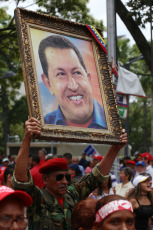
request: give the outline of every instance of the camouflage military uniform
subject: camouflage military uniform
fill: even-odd
[[[30,207],[28,207],[29,226],[29,230],[71,230],[71,213],[74,206],[77,202],[81,200],[86,199],[91,192],[101,183],[105,180],[107,176],[103,177],[100,173],[97,165],[88,176],[84,178],[84,180],[79,183],[73,184],[69,186],[67,192],[64,196],[63,201],[63,208],[54,196],[48,193],[45,188],[41,190],[38,187],[34,186],[32,178],[29,172],[29,182],[23,183],[17,181],[13,174],[13,184],[15,189],[19,189],[25,191],[31,195],[33,199],[33,205]]]

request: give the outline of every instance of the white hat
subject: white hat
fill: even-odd
[[[140,183],[144,181],[150,177],[148,176],[138,175],[133,181],[133,185],[136,186]]]
[[[3,163],[8,161],[9,163],[9,159],[7,158],[3,158],[2,163],[3,161]]]

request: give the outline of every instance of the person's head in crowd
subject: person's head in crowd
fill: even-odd
[[[102,156],[98,155],[99,156],[94,156],[92,157],[93,159],[92,163],[93,167],[97,165],[103,158]]]
[[[130,155],[126,155],[123,159],[123,163],[125,167],[126,166],[126,162],[130,160],[131,160],[131,159]]]
[[[39,49],[39,56],[41,64],[43,69],[42,80],[53,96],[55,95],[61,110],[63,114],[66,121],[73,123],[87,123],[92,118],[93,110],[93,98],[91,84],[91,75],[87,71],[84,61],[78,49],[70,40],[63,36],[56,35],[52,35],[44,39],[40,42]],[[74,103],[75,98],[72,98],[72,94],[78,97],[81,102],[78,108],[78,103]],[[77,95],[75,94],[77,91]]]
[[[85,200],[83,200],[81,201],[76,204],[73,209],[71,218],[71,222],[72,230],[91,230],[93,229],[93,225],[95,220],[95,208],[97,201],[96,199],[89,198]]]
[[[6,156],[4,159],[3,157],[2,163],[4,167],[7,167],[9,163],[9,160]]]
[[[67,161],[68,163],[68,165],[72,164],[72,154],[70,153],[64,153],[63,156]]]
[[[47,154],[47,153],[46,149],[43,148],[38,151],[38,155],[40,159],[41,160],[45,161],[45,157]]]
[[[11,154],[8,155],[9,163],[9,164],[13,164],[14,162],[14,156]]]
[[[77,157],[73,157],[72,162],[72,163],[77,164],[79,164],[79,158]]]
[[[138,174],[140,174],[146,171],[146,165],[144,161],[138,161],[136,164],[136,170]]]
[[[32,198],[26,193],[22,191],[17,190],[15,191],[12,189],[5,186],[0,186],[0,230],[12,229],[13,230],[23,230],[27,228],[28,224],[28,220],[26,216],[25,217],[26,211],[25,209],[28,205],[29,207],[32,203]]]
[[[4,182],[5,186],[12,188],[13,188],[12,182],[12,178],[15,167],[15,164],[11,164],[7,166],[4,172]]]
[[[37,165],[39,165],[40,161],[40,157],[37,155],[32,155],[32,165],[33,167]]]
[[[120,177],[123,183],[125,183],[125,184],[129,182],[129,180],[130,182],[133,176],[133,170],[131,168],[125,167],[126,168],[122,168],[120,172]]]
[[[135,230],[135,218],[133,212],[132,204],[126,199],[121,196],[117,195],[110,195],[104,197],[97,202],[95,212],[95,218],[94,229],[97,230]]]
[[[133,181],[134,189],[132,189],[128,196],[128,199],[135,198],[136,200],[139,196],[143,195],[143,196],[147,195],[150,200],[153,207],[153,201],[151,189],[152,182],[152,178],[149,173],[144,173],[146,172],[142,173],[136,177],[135,177]]]
[[[66,159],[62,158],[55,158],[47,161],[42,164],[39,169],[39,172],[43,174],[42,177],[44,183],[48,192],[57,198],[61,198],[66,194],[68,185],[71,180],[71,176],[68,172],[68,164]]]
[[[133,171],[135,169],[136,163],[136,162],[132,160],[128,160],[127,162],[126,160],[126,167],[128,167],[132,169]]]
[[[142,161],[144,161],[146,165],[146,167],[150,164],[151,156],[151,154],[147,152],[146,152],[142,154],[139,154],[140,157]]]
[[[82,158],[85,159],[86,159],[86,153],[82,153]]]
[[[52,153],[48,153],[46,156],[46,161],[50,159],[53,159],[54,157]]]
[[[98,186],[97,194],[98,196],[103,195],[103,191],[106,189],[110,190],[112,187],[112,183],[111,176],[109,176],[107,180],[103,181],[100,186]]]
[[[94,166],[93,162],[93,158],[92,160],[89,160],[88,165],[85,170],[85,174],[91,173],[92,170]]]
[[[69,174],[73,176],[74,177],[76,177],[81,176],[81,172],[79,167],[78,164],[72,163],[74,164],[68,165],[68,170]]]

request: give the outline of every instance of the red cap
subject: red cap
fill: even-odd
[[[42,164],[43,165],[39,168],[39,172],[43,174],[45,174],[49,172],[49,171],[64,170],[68,170],[68,164],[66,159],[62,158],[53,158],[55,159],[51,159]]]
[[[138,155],[149,160],[148,161],[152,160],[151,159],[151,154],[147,152],[146,152],[142,154],[140,154]]]
[[[129,160],[125,163],[127,164],[131,164],[136,165],[136,162],[132,160]]]
[[[97,156],[93,156],[93,158],[99,160],[100,162],[103,158],[103,157],[99,155]]]
[[[4,186],[0,186],[0,201],[1,201],[6,198],[9,197],[14,197],[18,199],[22,202],[24,206],[28,206],[32,205],[33,201],[30,195],[25,192],[20,190],[16,190],[16,191],[8,187]]]

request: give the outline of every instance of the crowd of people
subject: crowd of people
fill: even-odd
[[[120,150],[124,147],[127,142],[127,136],[124,131],[120,138],[122,143],[117,145],[112,145],[104,157],[99,155],[95,155],[88,161],[84,152],[81,159],[67,152],[62,155],[57,155],[47,154],[46,149],[40,149],[37,155],[29,154],[30,143],[34,134],[40,135],[40,123],[34,118],[30,118],[25,125],[25,134],[22,145],[19,151],[18,156],[13,159],[11,155],[1,158],[0,173],[0,179],[1,183],[0,190],[0,230],[7,229],[52,230],[110,230],[122,229],[135,230],[151,230],[152,225],[151,220],[153,213],[153,191],[152,178],[153,174],[152,157],[150,153],[138,154],[137,158],[133,160],[127,155],[123,160],[120,169],[120,181],[117,182],[115,175],[111,170],[112,165]]]

